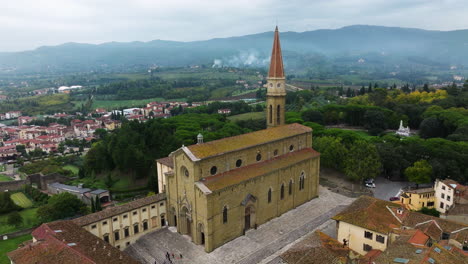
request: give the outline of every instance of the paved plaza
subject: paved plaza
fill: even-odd
[[[241,264],[266,263],[277,259],[278,255],[297,241],[317,228],[324,229],[333,236],[335,223],[329,219],[355,200],[332,192],[321,186],[318,198],[308,202],[260,226],[255,230],[249,230],[246,234],[227,243],[210,253],[206,253],[203,247],[192,243],[188,237],[176,233],[174,227],[166,228],[159,230],[144,236],[135,243],[127,248],[125,252],[143,263],[159,264],[170,263],[165,257],[166,252],[173,253],[175,258],[171,258],[173,264],[186,264],[237,263]]]

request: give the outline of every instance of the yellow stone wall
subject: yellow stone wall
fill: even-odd
[[[365,244],[372,246],[372,249],[375,249],[383,251],[386,249],[388,243],[389,235],[381,233],[350,224],[342,221],[339,221],[337,225],[337,241],[342,243],[345,238],[348,242],[349,248],[357,252],[362,255],[366,255],[368,251],[364,251],[363,246]],[[384,243],[379,243],[381,242],[376,241],[376,235],[380,235],[385,238]],[[366,238],[364,235],[365,231],[371,232],[373,234],[372,239]]]
[[[108,235],[110,244],[121,250],[125,249],[129,245],[135,242],[137,239],[146,234],[161,228],[161,215],[167,222],[166,205],[166,201],[161,201],[148,205],[107,218],[98,221],[84,226],[83,228],[103,240],[106,235]],[[134,233],[134,225],[139,225],[139,233]],[[120,240],[115,240],[114,232],[119,232]],[[124,229],[129,228],[129,236],[125,238]],[[144,222],[148,222],[148,229],[145,231],[143,227]]]
[[[403,192],[401,197],[400,198],[401,203],[407,206],[409,209],[414,210],[420,210],[424,207],[433,208],[435,207],[436,198],[435,197],[435,193],[433,190],[427,192],[421,193]],[[428,206],[429,205],[427,204],[431,202],[434,204],[432,206]],[[403,197],[404,193],[408,198]]]

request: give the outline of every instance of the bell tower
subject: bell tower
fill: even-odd
[[[285,121],[285,96],[286,98],[285,80],[282,56],[279,37],[278,27],[276,27],[274,35],[274,40],[273,45],[270,65],[269,72],[267,79],[267,92],[266,97],[267,117],[266,115],[267,128],[279,126],[284,125]]]

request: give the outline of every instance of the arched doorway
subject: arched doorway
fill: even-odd
[[[183,206],[181,211],[180,218],[181,216],[181,232],[190,236],[191,236],[191,218],[188,211],[187,207]],[[182,224],[183,225],[185,226],[182,227]]]
[[[162,227],[166,226],[165,214],[161,214],[160,216],[161,226]]]
[[[204,245],[205,243],[205,238],[204,227],[202,223],[199,223],[198,228],[198,233],[199,241],[198,241],[200,245]]]
[[[176,211],[174,207],[172,207],[169,212],[169,215],[168,220],[170,225],[177,227],[177,216]],[[172,214],[172,218],[171,220],[171,216]]]
[[[244,230],[246,231],[251,228],[254,227],[255,227],[255,210],[253,206],[252,205],[245,207],[244,225]]]

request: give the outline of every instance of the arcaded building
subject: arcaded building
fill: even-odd
[[[182,147],[169,155],[170,163],[167,159],[157,160],[161,171],[158,175],[161,189],[165,190],[167,197],[167,219],[170,226],[176,226],[179,233],[190,236],[194,243],[204,245],[206,251],[209,252],[229,241],[244,234],[248,231],[318,196],[319,172],[319,153],[312,149],[312,129],[299,124],[285,125],[284,111],[286,94],[284,73],[278,29],[276,28],[267,86],[267,129],[246,134],[204,143],[200,136],[198,144]]]

